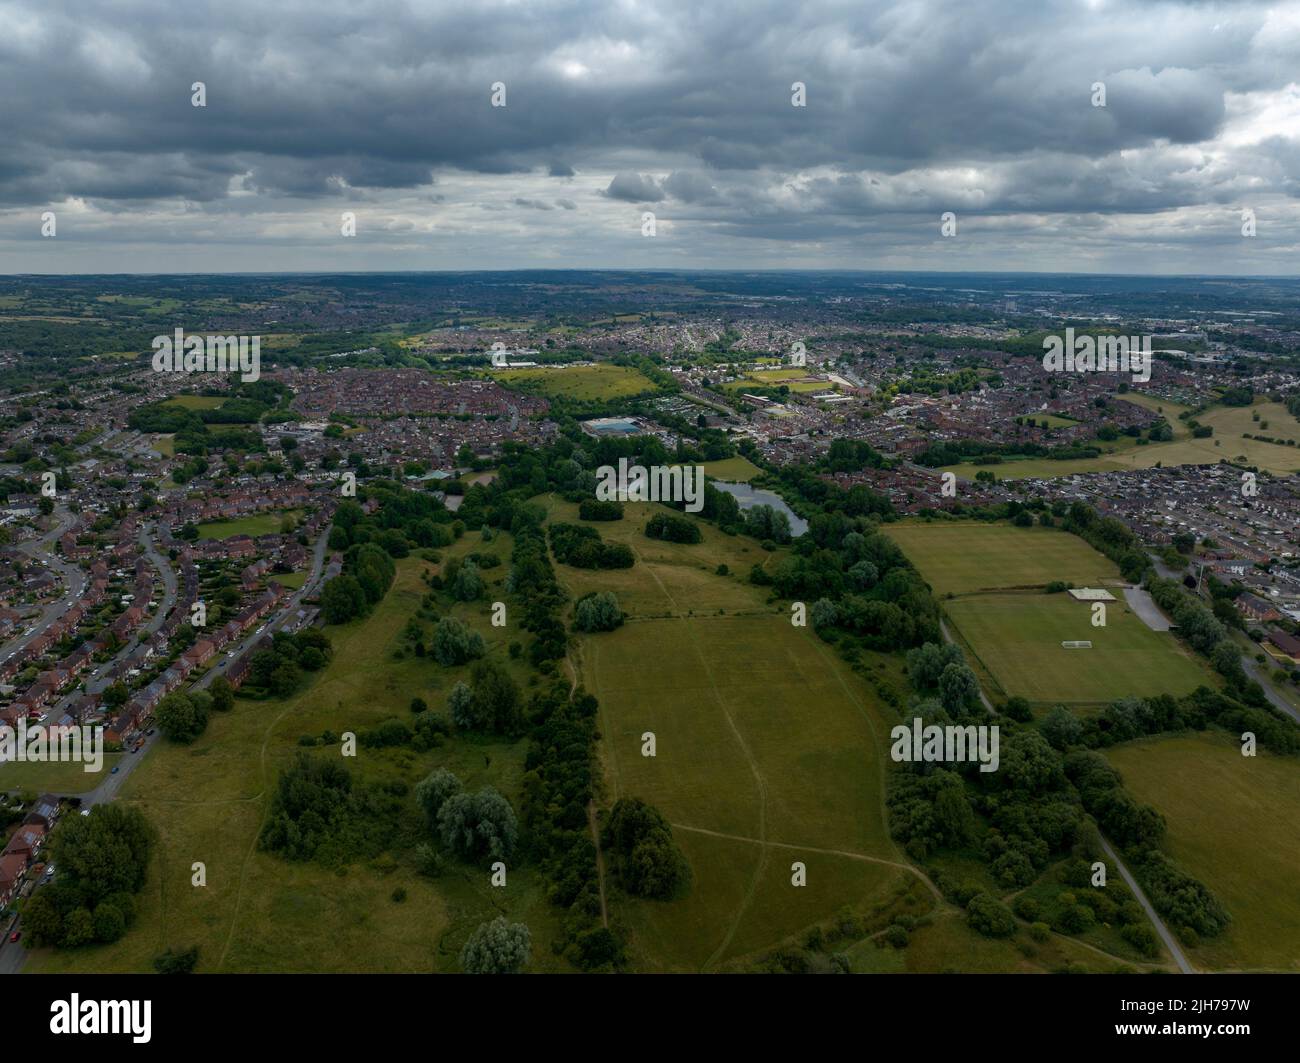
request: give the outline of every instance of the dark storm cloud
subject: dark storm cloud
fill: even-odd
[[[501,202],[536,211],[574,210],[585,195],[621,203],[662,204],[693,224],[754,239],[818,239],[873,229],[872,217],[952,209],[970,212],[1153,212],[1298,191],[1295,131],[1246,138],[1225,136],[1258,99],[1300,79],[1300,20],[1257,3],[891,0],[719,0],[621,4],[598,0],[460,5],[347,0],[273,4],[250,0],[179,6],[167,0],[85,6],[62,0],[19,0],[0,9],[0,135],[0,209],[81,199],[104,211],[171,201],[248,213],[330,198],[379,203],[466,174],[515,185]],[[191,107],[191,85],[206,86],[207,107]],[[793,83],[806,86],[806,107],[791,106]],[[1105,83],[1106,107],[1091,105],[1095,82]],[[504,84],[506,107],[491,105],[495,83]]]
[[[611,181],[604,193],[611,198],[633,203],[656,202],[665,199],[665,192],[653,177],[630,172],[624,172],[616,175]]]

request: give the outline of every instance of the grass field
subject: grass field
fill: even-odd
[[[704,463],[703,468],[706,475],[726,482],[747,483],[761,473],[760,469],[746,458],[739,456]]]
[[[122,757],[131,754],[105,753],[102,772],[86,772],[82,763],[51,763],[7,762],[0,765],[0,791],[31,791],[37,793],[79,794],[88,792],[98,786]]]
[[[627,397],[656,390],[656,384],[637,369],[604,363],[595,365],[568,368],[546,367],[494,370],[491,375],[502,384],[547,397],[565,397],[580,400],[607,400]]]
[[[294,864],[256,849],[257,835],[281,768],[296,754],[299,735],[367,727],[393,716],[409,719],[409,699],[420,695],[437,709],[464,669],[442,669],[409,653],[396,659],[402,630],[419,605],[427,563],[411,557],[398,563],[398,579],[370,618],[327,630],[336,648],[332,662],[309,686],[289,700],[239,701],[230,713],[214,714],[207,732],[191,747],[160,743],[132,775],[121,799],[139,804],[160,834],[136,925],[115,945],[33,953],[27,970],[95,972],[148,971],[154,955],[170,946],[200,946],[199,971],[286,972],[427,972],[457,969],[459,950],[474,927],[500,913],[529,924],[534,942],[531,969],[544,971],[563,966],[547,947],[556,932],[556,911],[545,898],[535,870],[511,869],[506,889],[489,889],[486,873],[459,863],[432,881],[393,857],[352,864],[339,874],[314,864]],[[349,769],[367,779],[416,782],[435,766],[448,766],[472,789],[491,783],[518,807],[525,742],[455,742],[421,755],[410,749],[361,750]],[[508,641],[521,637],[517,627],[491,628],[488,601],[458,606],[455,612],[483,633],[491,652],[504,658]],[[509,536],[484,544],[471,534],[449,551],[510,551]],[[191,864],[198,859],[207,865],[207,887],[191,886]],[[488,574],[490,596],[505,572],[504,565]],[[391,900],[398,886],[408,891],[403,904]]]
[[[296,518],[301,516],[301,511],[293,511],[262,513],[232,520],[202,523],[198,525],[199,538],[205,540],[225,539],[238,535],[258,536],[280,533],[284,516],[290,515]]]
[[[1241,756],[1239,743],[1226,734],[1206,733],[1146,740],[1107,750],[1107,758],[1123,773],[1127,790],[1162,813],[1168,824],[1166,848],[1177,863],[1212,889],[1228,908],[1234,920],[1219,937],[1188,951],[1194,963],[1209,969],[1300,971],[1300,847],[1296,843],[1296,824],[1300,822],[1300,770],[1296,759],[1261,754],[1253,759]]]
[[[1127,696],[1148,696],[1161,693],[1184,694],[1213,679],[1207,668],[1171,634],[1151,630],[1124,602],[1117,566],[1078,537],[1056,529],[956,522],[884,524],[883,530],[897,542],[941,599],[953,634],[999,694],[1024,697],[1037,703],[1096,704]],[[1081,586],[1111,586],[1117,600],[1107,604],[1105,627],[1093,627],[1091,607],[1063,593],[1047,595],[1041,589],[1054,580]],[[1062,641],[1092,641],[1092,649],[1063,649]]]
[[[1196,420],[1215,429],[1211,437],[1194,439],[1184,423],[1177,420],[1177,414],[1186,408],[1174,404],[1130,394],[1119,397],[1152,408],[1162,406],[1176,436],[1170,441],[1139,446],[1128,436],[1109,444],[1093,442],[1106,452],[1098,458],[1061,461],[1046,459],[1009,460],[994,466],[980,466],[968,461],[945,468],[968,480],[985,468],[999,479],[1064,476],[1079,473],[1149,468],[1159,463],[1164,466],[1215,464],[1224,460],[1253,465],[1276,475],[1300,474],[1300,448],[1241,438],[1243,433],[1295,440],[1300,444],[1300,422],[1279,403],[1260,402],[1251,407],[1217,407],[1199,415]],[[1261,422],[1254,421],[1252,414],[1259,413]]]
[[[1212,681],[1211,675],[1196,657],[1170,634],[1152,630],[1120,600],[1107,603],[1105,627],[1091,626],[1091,606],[1062,594],[1023,593],[966,597],[944,603],[950,620],[969,649],[1008,695],[1057,704],[1108,702],[1126,696],[1182,695]],[[1063,649],[1061,643],[1067,640],[1091,640],[1091,649]]]
[[[798,368],[780,368],[753,371],[747,374],[744,378],[726,383],[723,388],[728,391],[743,391],[757,387],[770,388],[786,385],[792,393],[811,393],[833,389],[834,385],[826,380],[806,380],[811,374],[811,370]]]
[[[269,577],[269,579],[289,589],[297,589],[303,586],[309,573],[305,570],[288,573],[272,573]]]
[[[772,557],[746,537],[728,537],[703,524],[705,540],[692,546],[646,540],[641,529],[656,506],[628,505],[624,521],[596,524],[605,540],[628,542],[639,556],[635,568],[600,574],[558,565],[557,572],[574,597],[597,587],[614,590],[629,620],[616,632],[583,637],[577,656],[583,683],[599,698],[607,804],[622,796],[640,796],[664,812],[692,866],[694,879],[689,896],[668,903],[618,899],[615,909],[631,930],[634,966],[647,970],[708,970],[776,944],[814,923],[829,919],[841,908],[865,906],[898,888],[908,875],[884,825],[881,739],[886,725],[871,691],[821,643],[767,603],[765,593],[735,576],[715,575],[722,563],[734,574]],[[575,507],[550,498],[552,519],[572,520]],[[805,862],[809,885],[791,886],[791,864]],[[657,756],[641,756],[642,734],[656,735]]]
[[[180,395],[172,398],[162,404],[166,406],[177,406],[192,410],[206,410],[215,409],[223,405],[226,400],[226,396],[210,396]]]
[[[882,525],[882,530],[902,548],[939,597],[1003,589],[1040,588],[1057,579],[1079,586],[1094,586],[1120,583],[1120,574],[1116,565],[1075,535],[1055,529],[1038,527],[1023,529],[1004,524],[978,524],[967,521],[903,522]]]

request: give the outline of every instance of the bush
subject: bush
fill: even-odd
[[[1007,937],[1015,932],[1017,924],[1011,911],[997,899],[986,893],[980,892],[971,897],[966,906],[968,924],[980,934],[990,937]]]
[[[482,924],[473,931],[461,952],[460,960],[463,971],[472,974],[511,974],[520,972],[528,962],[531,952],[531,937],[529,929],[525,924],[508,922],[503,915],[489,922]]]

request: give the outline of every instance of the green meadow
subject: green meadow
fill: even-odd
[[[1214,970],[1267,970],[1300,973],[1300,850],[1296,842],[1296,824],[1300,822],[1300,767],[1295,757],[1280,757],[1261,752],[1256,757],[1244,757],[1237,739],[1214,731],[1131,742],[1106,751],[1107,758],[1123,775],[1126,787],[1136,799],[1157,809],[1167,821],[1166,850],[1177,863],[1215,892],[1231,912],[1232,922],[1220,935],[1186,951],[1195,965]]]

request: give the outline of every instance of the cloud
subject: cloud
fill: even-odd
[[[1269,3],[1024,0],[874,0],[870,2],[755,0],[664,0],[651,6],[575,0],[423,7],[354,0],[278,5],[242,0],[184,10],[159,0],[96,8],[61,0],[9,0],[1,13],[0,231],[28,232],[31,213],[51,204],[83,203],[80,233],[142,253],[141,233],[158,233],[158,247],[216,228],[257,245],[267,266],[317,260],[320,212],[347,203],[409,220],[415,232],[459,233],[485,264],[520,265],[530,253],[580,264],[656,264],[655,255],[739,265],[770,258],[861,265],[866,240],[885,254],[931,264],[927,228],[944,209],[978,221],[940,253],[997,268],[1087,251],[1091,261],[1139,261],[1145,240],[1196,268],[1212,247],[1216,268],[1253,268],[1263,255],[1289,273],[1279,234],[1300,191],[1300,15]],[[1248,201],[1274,222],[1251,247],[1221,243],[1209,220]],[[653,204],[664,226],[655,242],[630,240],[625,204]],[[0,266],[20,271],[30,246],[0,244]],[[192,82],[206,83],[207,107],[191,107]],[[807,84],[807,107],[791,106],[792,82]],[[492,107],[491,84],[506,83],[508,106]],[[1106,106],[1092,106],[1093,83],[1106,84]],[[1198,217],[1190,233],[1157,232]],[[997,247],[965,238],[999,232]]]
[[[654,177],[631,172],[624,172],[616,175],[611,181],[604,193],[610,198],[634,203],[659,202],[665,198],[665,191]]]

